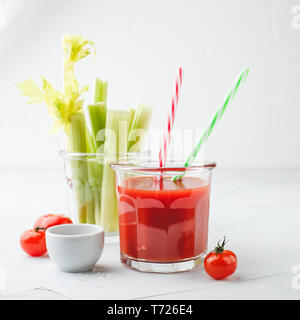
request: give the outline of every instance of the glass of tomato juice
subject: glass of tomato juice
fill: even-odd
[[[199,265],[205,256],[207,247],[210,194],[211,171],[216,167],[216,163],[212,162],[184,167],[178,162],[170,161],[166,167],[160,168],[157,162],[150,161],[121,161],[111,164],[116,173],[116,183],[118,203],[120,246],[120,254],[122,263],[138,271],[168,273],[192,270]],[[174,182],[175,177],[182,177]]]

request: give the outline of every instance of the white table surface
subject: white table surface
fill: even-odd
[[[300,289],[293,288],[292,281],[297,282],[291,268],[300,264],[300,170],[225,170],[217,169],[213,174],[209,239],[209,248],[213,249],[217,241],[225,235],[229,238],[228,248],[236,252],[238,259],[238,268],[235,274],[226,280],[218,281],[211,279],[202,268],[190,272],[166,275],[160,274],[140,273],[124,267],[119,261],[119,245],[106,245],[102,256],[93,272],[77,274],[61,273],[47,256],[39,258],[32,258],[23,253],[19,246],[19,235],[25,228],[30,228],[38,216],[45,213],[67,212],[67,197],[63,171],[5,170],[0,171],[1,218],[0,227],[0,299],[300,299]],[[300,287],[300,277],[298,281]]]

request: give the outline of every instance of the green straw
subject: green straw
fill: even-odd
[[[223,105],[222,106],[218,108],[212,119],[211,123],[209,125],[203,133],[198,143],[191,153],[189,155],[184,165],[186,167],[190,166],[193,162],[197,156],[202,145],[206,142],[210,135],[213,129],[222,117],[226,109],[229,104],[234,98],[239,87],[242,82],[245,81],[249,72],[249,68],[246,68],[240,75],[235,85],[230,91],[227,96]],[[177,181],[177,180],[182,178],[184,176],[182,175],[180,176],[175,176],[172,181]]]

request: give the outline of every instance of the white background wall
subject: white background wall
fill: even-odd
[[[169,104],[176,69],[180,64],[184,69],[184,79],[181,103],[176,117],[176,127],[198,129],[203,128],[244,66],[249,66],[251,71],[248,79],[207,144],[206,156],[217,161],[221,167],[300,167],[300,118],[300,1],[278,0],[80,0],[0,0],[0,112],[0,168],[14,167],[60,168],[62,164],[57,152],[64,146],[64,134],[49,134],[52,122],[44,106],[26,104],[14,84],[30,77],[37,81],[42,74],[59,88],[62,84],[62,62],[61,37],[64,33],[81,34],[94,41],[97,49],[97,60],[89,58],[79,64],[76,70],[80,84],[93,83],[95,76],[109,80],[109,97],[111,106],[116,108],[131,106],[141,103],[154,105],[156,111],[152,127],[162,129]]]

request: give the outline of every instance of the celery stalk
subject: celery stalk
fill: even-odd
[[[92,158],[87,160],[88,178],[88,182],[86,185],[86,196],[87,208],[86,217],[87,223],[94,224],[96,223],[95,217],[97,213],[96,209],[98,206],[97,199],[99,199],[98,193],[100,193],[101,189],[102,170],[98,170],[100,169],[96,159]],[[87,149],[87,153],[96,153],[96,144],[87,127],[86,126]]]
[[[141,148],[146,136],[146,132],[149,126],[152,116],[153,112],[153,108],[145,105],[139,105],[136,111],[133,119],[128,137],[128,152],[140,152]]]
[[[128,149],[128,136],[131,125],[133,118],[133,113],[130,111],[115,111],[115,115],[119,124],[118,123],[117,150],[117,155],[124,154],[126,154]]]
[[[85,189],[88,178],[88,173],[87,166],[85,161],[77,160],[71,160],[72,175],[72,179],[74,190],[76,194],[77,204],[79,212],[78,213],[78,219],[80,223],[85,223],[87,220],[87,209],[85,193]],[[69,141],[69,147],[72,152],[81,153],[85,153],[87,148],[86,137],[86,127],[84,115],[80,112],[70,116]]]
[[[99,79],[100,78],[96,78],[95,84],[95,88],[94,101],[95,104],[99,102],[105,102],[107,99],[107,91],[108,83]]]
[[[96,176],[94,173],[95,167],[95,163],[93,163],[87,159],[82,160],[72,160],[71,168],[72,168],[73,183],[76,196],[79,213],[78,219],[80,223],[95,223],[94,205],[95,207],[94,199],[94,195],[97,183],[92,178]],[[78,113],[70,116],[70,131],[69,135],[70,139],[70,148],[72,152],[84,153],[89,152],[94,152],[94,148],[92,140],[86,126],[86,122],[83,113]]]
[[[104,147],[105,160],[103,168],[103,177],[101,199],[101,215],[100,224],[108,231],[114,231],[118,230],[118,207],[115,183],[115,173],[110,167],[110,162],[118,159],[119,154],[127,153],[127,145],[129,128],[130,128],[132,120],[132,112],[126,111],[107,111],[107,124],[106,129],[108,129]]]
[[[106,109],[107,89],[108,85],[107,82],[103,81],[96,77],[95,86],[94,104],[89,106],[88,107],[89,114],[92,130],[94,137],[95,142],[96,140],[97,151],[99,152],[103,151],[97,149],[102,146],[104,142],[104,137],[97,137],[99,131],[105,129],[106,125]]]
[[[64,129],[67,135],[68,142],[68,150],[79,153],[94,152],[96,146],[94,145],[93,140],[88,133],[82,111],[84,101],[81,97],[84,92],[88,91],[88,86],[80,87],[75,75],[74,68],[76,63],[84,58],[94,51],[94,43],[81,36],[75,35],[65,35],[63,38],[63,44],[64,64],[63,75],[64,89],[60,91],[56,90],[43,76],[41,89],[32,79],[26,80],[19,84],[18,86],[22,94],[30,98],[29,103],[45,103],[51,116],[56,120],[53,127],[54,131],[60,128]],[[90,185],[88,179],[88,167],[85,160],[76,160],[71,160],[71,169],[73,182],[74,194],[79,212],[79,222],[91,221],[89,217],[90,213],[89,207],[90,203],[86,204],[86,199],[91,199]],[[106,93],[108,87],[104,85],[102,95]]]
[[[82,153],[86,152],[87,147],[86,132],[86,128],[85,119],[83,113],[79,112],[70,116],[70,126],[69,139],[70,145],[69,145],[72,151],[78,153]]]
[[[130,122],[129,133],[133,122],[133,121],[136,111],[136,110],[132,108],[131,107],[129,111],[130,113],[130,118],[131,118]]]
[[[94,192],[94,188],[88,183],[86,186],[86,191],[85,196],[86,204],[85,202],[86,208],[86,223],[93,224],[95,224],[95,205]]]
[[[101,101],[100,97],[101,93],[101,86],[102,86],[101,82],[99,78],[96,78],[95,85],[94,101],[95,104],[100,101]]]
[[[88,153],[95,153],[96,151],[96,146],[95,141],[92,137],[87,127],[86,128],[86,142],[87,146],[86,151]]]
[[[103,151],[99,149],[103,144],[104,142],[104,133],[102,138],[100,135],[99,137],[101,130],[105,129],[106,125],[106,103],[104,102],[98,102],[98,103],[91,105],[88,106],[88,109],[91,126],[94,140],[96,144],[96,150],[99,152]]]
[[[88,110],[89,116],[92,132],[93,141],[95,142],[95,152],[102,153],[105,135],[104,132],[106,125],[106,108],[107,86],[107,82],[102,81],[97,78],[95,84],[95,89],[94,104],[88,106]],[[88,162],[89,174],[89,184],[90,184],[93,196],[93,215],[95,223],[100,224],[101,208],[101,191],[103,171],[102,158],[99,164],[98,159],[92,159]]]
[[[97,161],[97,159],[90,159],[88,164],[89,178],[89,182],[91,193],[93,197],[92,199],[93,205],[93,212],[91,216],[91,218],[94,222],[92,223],[100,224],[100,220],[101,210],[100,212],[101,204],[101,191],[102,185],[103,167],[102,162],[100,165]]]
[[[110,232],[118,230],[118,206],[116,193],[115,180],[115,175],[113,171],[110,167],[110,161],[107,159],[103,167],[103,184],[101,195],[101,207],[100,224],[105,230]]]
[[[100,98],[101,100],[100,99],[101,103],[103,101],[107,101],[107,93],[108,83],[104,81],[102,83],[102,89]]]
[[[115,111],[108,111],[107,114],[106,129],[108,130],[104,146],[104,151],[105,155],[103,169],[103,180],[102,184],[103,186],[101,194],[101,212],[100,223],[103,228],[108,231],[114,231],[118,230],[118,208],[116,192],[115,183],[115,176],[114,172],[110,167],[110,161],[114,159],[118,149],[117,145],[118,129],[119,123]]]

